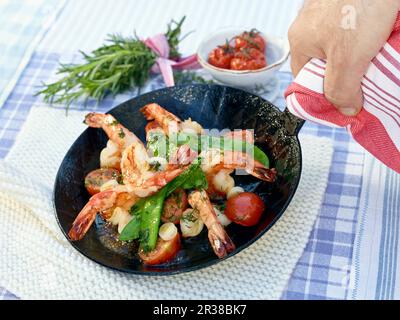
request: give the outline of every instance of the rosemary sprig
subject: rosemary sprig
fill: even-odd
[[[182,41],[184,37],[180,39],[181,29],[182,26],[184,21],[185,21],[186,17],[184,16],[178,23],[174,20],[172,20],[167,26],[167,31],[165,35],[168,41],[170,47],[170,51],[169,58],[173,60],[178,60],[181,56],[181,55],[178,50],[178,46],[181,41]]]
[[[44,101],[50,103],[66,104],[67,108],[73,102],[81,98],[93,98],[99,101],[109,94],[115,95],[128,89],[134,86],[143,86],[149,75],[149,70],[154,63],[156,58],[155,54],[145,46],[145,44],[136,38],[123,38],[118,35],[111,35],[108,41],[111,44],[104,45],[91,53],[91,55],[81,52],[85,61],[83,64],[61,64],[57,73],[67,75],[56,82],[49,84],[45,84],[45,88],[36,94],[44,94]]]
[[[119,35],[110,35],[106,44],[88,54],[81,52],[84,60],[83,64],[61,64],[57,74],[63,74],[64,77],[53,83],[47,84],[43,83],[43,88],[35,94],[37,95],[42,94],[45,102],[50,103],[64,104],[67,108],[73,102],[84,97],[86,103],[89,98],[93,98],[100,101],[110,94],[113,95],[123,92],[133,87],[142,87],[148,79],[150,74],[150,70],[154,63],[157,57],[137,36],[133,37],[123,37]],[[173,20],[168,24],[166,36],[170,46],[170,59],[178,59],[180,55],[178,50],[178,46],[180,41],[181,28],[185,18],[184,16],[179,22]]]

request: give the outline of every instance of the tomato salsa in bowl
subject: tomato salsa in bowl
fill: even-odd
[[[208,63],[218,68],[234,70],[256,70],[261,69],[267,66],[266,56],[265,52],[266,48],[266,42],[264,38],[257,29],[253,29],[249,31],[245,31],[242,33],[229,40],[227,39],[225,43],[218,46],[211,51],[208,56]]]
[[[270,36],[254,29],[248,30],[241,28],[228,28],[216,32],[203,40],[199,47],[197,52],[199,63],[212,75],[214,79],[224,84],[236,87],[248,89],[253,89],[267,84],[275,78],[275,73],[287,59],[289,55],[289,45],[286,39]]]

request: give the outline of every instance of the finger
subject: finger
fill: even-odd
[[[310,61],[310,57],[307,56],[299,53],[292,52],[291,59],[291,69],[294,76],[295,77],[296,77],[303,67]]]
[[[328,59],[326,69],[324,84],[324,94],[328,101],[329,101],[337,107],[339,111],[346,115],[351,116],[357,115],[360,111],[363,105],[363,97],[361,89],[361,83],[363,76],[367,69],[362,67],[349,64],[344,61],[340,61],[338,62],[333,59]]]

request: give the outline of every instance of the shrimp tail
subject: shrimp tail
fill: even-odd
[[[271,169],[264,167],[256,167],[252,172],[248,172],[252,175],[261,180],[268,182],[273,182],[276,180],[277,172],[275,168],[271,168]]]
[[[104,125],[103,124],[104,115],[99,113],[93,112],[91,113],[90,113],[85,116],[84,123],[88,125],[90,127],[96,128],[100,128]]]
[[[224,257],[225,256],[229,253],[235,250],[236,247],[230,238],[221,224],[214,223],[209,229],[208,235],[209,241],[212,247],[215,254],[220,258]]]
[[[109,209],[113,206],[115,202],[118,194],[114,191],[105,191],[96,194],[90,198],[89,202],[85,206],[80,212],[74,221],[70,230],[68,234],[69,238],[74,241],[81,240],[85,235],[93,223],[98,212]]]
[[[189,196],[188,200],[191,206],[199,211],[200,217],[208,229],[208,236],[210,244],[212,248],[216,255],[220,258],[224,257],[231,252],[235,250],[235,246],[218,219],[209,198],[207,194],[204,190],[194,190]]]
[[[96,214],[97,212],[86,212],[90,210],[85,207],[83,210],[84,213],[76,218],[68,234],[69,238],[73,241],[77,241],[82,239],[95,220]]]
[[[171,121],[181,122],[181,119],[180,119],[176,116],[165,109],[159,105],[155,103],[151,103],[146,105],[139,110],[144,114],[146,120],[155,120],[161,124],[162,124],[164,118],[166,118]]]
[[[179,131],[179,128],[181,121],[178,117],[163,108],[159,105],[155,103],[150,104],[146,105],[140,109],[140,110],[148,121],[155,120],[161,127],[166,134],[169,134],[170,130]]]
[[[248,173],[261,180],[268,182],[274,182],[277,176],[277,172],[275,168],[270,169],[266,167],[260,162],[255,160],[250,156],[246,153],[237,151],[225,151],[222,161],[216,168],[218,169],[221,164],[223,168],[230,169],[236,169],[240,168],[245,169]]]
[[[143,182],[142,186],[143,188],[156,187],[160,188],[164,186],[171,181],[180,175],[186,168],[187,167],[183,167],[175,169],[155,173],[152,177]]]
[[[146,120],[151,121],[155,120],[156,116],[155,117],[156,110],[154,109],[158,108],[154,106],[157,104],[149,104],[147,105],[146,105],[140,109],[140,113],[141,111],[146,119]],[[156,120],[155,122],[157,122]]]

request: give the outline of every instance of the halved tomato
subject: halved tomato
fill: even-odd
[[[157,265],[168,262],[174,259],[179,251],[181,246],[179,233],[177,233],[175,237],[168,241],[163,240],[160,238],[158,238],[155,250],[145,253],[141,248],[139,251],[139,256],[143,263],[147,265]]]
[[[221,68],[228,69],[230,68],[231,59],[233,58],[233,48],[232,48],[228,45],[223,45],[225,46],[220,46],[216,48],[209,54],[208,61],[213,66]]]
[[[244,48],[236,51],[234,57],[231,61],[231,69],[236,70],[255,70],[263,68],[267,65],[265,55],[260,51],[256,49],[252,48]]]
[[[244,59],[237,58],[233,58],[231,61],[230,65],[230,69],[235,70],[247,70],[247,61]]]
[[[120,174],[120,173],[117,169],[109,168],[100,168],[102,169],[97,169],[93,171],[86,175],[85,180],[85,186],[90,195],[93,195],[100,192],[100,189],[103,184],[111,180],[113,180],[118,181]]]
[[[254,48],[261,51],[261,52],[265,52],[265,49],[266,45],[264,40],[259,31],[258,31],[254,29],[253,30],[244,32],[240,35],[235,38],[235,47],[236,49],[249,48]]]

